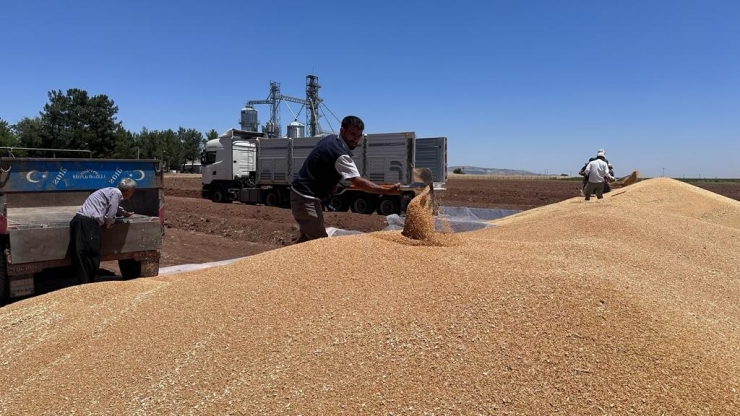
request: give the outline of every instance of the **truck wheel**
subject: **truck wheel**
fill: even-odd
[[[140,262],[140,277],[151,277],[158,276],[159,272],[159,260],[144,260]]]
[[[218,203],[223,203],[228,202],[228,199],[225,191],[223,187],[220,186],[216,186],[211,189],[210,193],[212,201]]]
[[[341,212],[347,212],[349,209],[349,204],[347,198],[342,195],[333,195],[329,197],[329,203],[334,209],[334,211]]]
[[[123,259],[118,261],[119,266],[123,279],[126,280],[142,277],[150,277],[157,276],[159,272],[159,260],[143,260],[141,261],[133,259]]]
[[[394,214],[400,214],[400,210],[401,204],[399,197],[395,196],[382,196],[379,200],[376,212],[380,215],[386,216]]]
[[[276,207],[280,205],[280,197],[278,193],[275,189],[271,189],[271,190],[266,191],[264,198],[264,205],[272,207]]]
[[[123,260],[118,260],[119,268],[122,276],[124,280],[127,280],[136,278],[141,277],[141,262],[134,259],[121,259]]]
[[[350,208],[353,212],[363,214],[372,214],[375,210],[376,200],[367,194],[357,194],[352,200],[350,204]]]

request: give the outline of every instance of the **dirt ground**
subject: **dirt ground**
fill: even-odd
[[[239,203],[219,204],[200,198],[201,180],[200,175],[174,174],[165,176],[165,207],[166,227],[160,266],[164,267],[176,265],[217,261],[252,255],[289,245],[298,233],[289,209],[248,205]],[[578,182],[559,180],[535,179],[485,179],[452,177],[448,183],[447,190],[439,194],[440,205],[482,208],[518,209],[525,210],[559,202],[578,195]],[[368,232],[381,230],[387,225],[384,216],[347,213],[325,213],[326,226]],[[740,183],[701,182],[694,185],[740,201]],[[114,265],[104,265],[109,268]]]

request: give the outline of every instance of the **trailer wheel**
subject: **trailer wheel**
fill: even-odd
[[[347,212],[349,209],[349,205],[348,200],[345,196],[341,195],[330,195],[328,203],[333,207],[334,211],[341,212]]]
[[[141,261],[133,259],[123,259],[118,261],[121,274],[124,280],[134,279],[141,277],[150,277],[157,276],[159,272],[159,260],[143,260]]]
[[[225,191],[223,187],[219,186],[216,186],[211,189],[210,193],[212,201],[218,203],[223,203],[228,202],[228,198]]]
[[[375,211],[375,207],[377,200],[367,194],[361,194],[356,195],[352,200],[350,204],[350,208],[353,212],[363,214],[371,214]]]
[[[159,272],[159,260],[144,260],[140,262],[140,277],[151,277],[158,276]]]
[[[121,259],[123,260],[118,260],[119,268],[122,276],[124,280],[134,279],[140,277],[141,273],[141,262],[134,259]]]
[[[386,216],[394,214],[400,214],[401,202],[399,197],[395,196],[382,196],[379,200],[376,212],[380,215]]]
[[[264,205],[274,207],[276,207],[280,205],[280,197],[278,193],[275,189],[271,189],[271,190],[266,191],[264,198]]]

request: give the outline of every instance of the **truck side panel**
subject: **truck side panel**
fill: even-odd
[[[70,237],[70,228],[45,228],[9,230],[9,241],[11,249],[11,260],[13,265],[37,262],[43,262],[68,258],[68,244]],[[109,229],[102,228],[102,236],[101,257],[115,257],[120,254],[161,249],[162,231],[161,224],[157,221],[146,220],[145,222],[120,223]]]
[[[356,165],[361,176],[367,178],[366,166],[365,159],[366,161],[367,143],[367,136],[365,136],[354,150],[352,150],[353,155],[352,158]]]
[[[292,139],[265,139],[258,142],[258,158],[257,183],[260,185],[286,185],[291,177],[289,160],[291,151],[290,146]]]
[[[364,145],[365,160],[364,169],[366,178],[377,183],[413,183],[412,171],[414,167],[415,145],[415,134],[411,132],[403,133],[377,134],[367,135]]]
[[[300,138],[292,140],[292,174],[291,181],[297,177],[298,173],[309,154],[316,145],[323,137],[310,137],[308,138]]]
[[[416,161],[415,166],[418,168],[430,168],[433,174],[433,183],[445,186],[447,179],[447,137],[437,137],[435,138],[416,138],[416,153],[415,157]]]

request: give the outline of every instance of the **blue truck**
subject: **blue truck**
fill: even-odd
[[[112,228],[102,230],[101,261],[117,261],[123,279],[158,275],[160,254],[164,231],[164,211],[163,174],[159,160],[139,159],[29,158],[0,157],[0,261],[0,305],[11,299],[37,294],[40,281],[68,279],[71,273],[69,246],[70,232],[69,223],[87,197],[97,189],[118,185],[121,179],[128,177],[137,181],[137,188],[132,198],[121,203],[125,210],[136,212],[132,217],[117,219]]]

